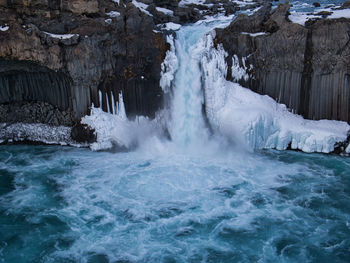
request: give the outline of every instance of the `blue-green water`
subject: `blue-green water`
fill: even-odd
[[[253,154],[228,151],[224,154],[188,155],[184,153],[150,153],[141,150],[123,153],[93,152],[83,149],[50,146],[0,146],[0,261],[5,262],[350,262],[350,159],[334,156],[288,152],[269,151]]]

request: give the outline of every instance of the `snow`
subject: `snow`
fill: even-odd
[[[293,149],[297,149],[307,152],[319,152],[328,153],[333,151],[335,143],[345,141],[350,127],[347,123],[338,121],[324,120],[317,121],[311,120],[307,120],[298,115],[292,114],[283,104],[279,104],[269,97],[257,94],[248,89],[242,87],[238,84],[226,80],[227,65],[225,59],[227,55],[222,46],[218,44],[218,49],[215,49],[213,43],[214,32],[210,33],[198,44],[197,48],[203,50],[203,57],[201,61],[201,65],[203,73],[206,102],[206,111],[208,119],[213,128],[226,137],[232,139],[236,142],[240,142],[248,148],[253,149],[274,148],[280,150],[287,149],[289,145]]]
[[[170,16],[173,16],[174,14],[175,13],[171,10],[165,8],[157,7],[156,6],[156,10]]]
[[[157,25],[162,29],[165,30],[169,30],[176,31],[180,29],[182,27],[180,26],[182,25],[171,22],[167,22],[169,23],[161,24]]]
[[[320,18],[321,17],[320,15],[312,14],[305,12],[290,11],[289,19],[294,23],[297,23],[304,26],[306,21],[310,19]],[[326,9],[318,9],[317,12],[321,12],[323,11],[332,13],[331,15],[327,16],[327,19],[349,18],[350,18],[350,9],[338,10],[336,10],[329,8]]]
[[[120,0],[112,0],[113,2],[118,4],[119,6],[120,4]]]
[[[148,5],[137,1],[136,0],[132,0],[132,3],[140,10],[146,14],[150,16],[153,16],[150,12],[146,10],[148,7]]]
[[[12,124],[0,123],[0,141],[29,141],[40,142],[48,144],[73,145],[71,146],[85,146],[82,144],[78,144],[71,139],[71,127],[59,126],[51,126],[46,124],[36,123],[30,123],[32,124],[24,123],[16,123]]]
[[[329,17],[328,15],[328,19],[346,18],[350,18],[350,9],[346,9],[342,10],[332,10],[333,14],[332,13]]]
[[[110,17],[114,18],[120,16],[120,13],[116,11],[112,11],[105,14],[108,15]]]
[[[173,82],[175,75],[175,73],[178,67],[178,59],[176,55],[175,47],[174,38],[172,35],[168,35],[170,36],[167,36],[167,41],[170,45],[171,46],[170,50],[167,51],[166,54],[165,58],[161,66],[161,74],[160,85],[164,93],[169,93],[171,89],[171,83]]]
[[[212,6],[212,4],[206,4],[207,1],[205,0],[181,0],[179,4],[179,6],[192,5],[190,4],[201,5]],[[244,6],[248,4],[254,3],[254,0],[232,0],[229,2],[233,2],[239,5],[240,6]]]
[[[292,11],[289,16],[288,18],[294,23],[300,24],[300,25],[304,26],[306,21],[312,18],[316,18],[318,16],[311,15],[307,13],[301,12]]]
[[[53,38],[62,39],[60,40],[69,39],[75,36],[80,36],[77,34],[54,34],[47,32],[43,32]]]
[[[5,24],[4,26],[0,26],[0,31],[4,32],[8,30],[9,28],[9,26]]]
[[[241,34],[250,35],[251,37],[255,37],[263,35],[266,35],[268,33],[264,32],[251,33],[247,32],[241,32]]]

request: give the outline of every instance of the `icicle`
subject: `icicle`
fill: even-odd
[[[107,113],[110,113],[110,109],[108,97],[107,92],[106,94],[106,99],[107,109]]]
[[[124,105],[122,91],[119,95],[118,106],[118,113],[119,117],[123,119],[127,119],[125,110],[125,106]]]
[[[113,92],[111,91],[112,105],[112,114],[116,115],[114,114],[116,114],[115,102]]]
[[[99,89],[99,108],[102,109],[102,93]]]

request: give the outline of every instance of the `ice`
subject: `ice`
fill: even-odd
[[[122,93],[121,95],[120,93],[118,102],[115,108],[115,114],[108,113],[99,108],[92,106],[90,115],[83,117],[81,123],[87,125],[91,128],[94,129],[97,136],[97,141],[89,146],[94,151],[110,149],[116,145],[121,148],[131,149],[143,143],[148,138],[156,135],[159,136],[162,131],[157,119],[151,120],[146,117],[138,116],[133,120],[128,120],[125,110]]]
[[[167,51],[166,56],[161,66],[161,74],[160,85],[164,92],[165,93],[169,93],[171,88],[171,84],[174,79],[176,70],[177,70],[178,66],[178,59],[175,52],[175,47],[174,38],[172,35],[168,35],[170,36],[167,36],[167,41],[170,45],[171,46],[170,50]]]
[[[232,58],[232,77],[235,81],[239,81],[239,80],[243,79],[247,81],[249,77],[248,73],[247,72],[247,68],[245,64],[245,58],[242,59],[243,67],[241,67],[239,63],[239,59],[235,54]]]
[[[328,153],[333,151],[335,143],[345,141],[347,137],[350,127],[347,123],[338,121],[324,120],[317,121],[305,119],[288,111],[285,105],[279,104],[270,97],[257,94],[248,89],[242,87],[238,84],[227,81],[226,78],[227,66],[225,60],[227,54],[220,44],[217,49],[214,48],[213,41],[214,34],[213,32],[205,37],[197,46],[197,49],[202,49],[204,55],[201,62],[206,101],[206,111],[209,121],[213,128],[225,136],[244,143],[250,149],[274,148],[279,150],[283,150],[289,147],[307,152],[319,152]]]

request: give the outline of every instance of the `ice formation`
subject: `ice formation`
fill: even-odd
[[[203,57],[201,62],[202,72],[204,79],[204,85],[206,101],[206,112],[211,125],[223,135],[241,141],[251,149],[273,148],[283,150],[288,148],[301,150],[305,152],[319,152],[328,153],[333,151],[335,143],[345,141],[347,137],[350,127],[347,123],[338,121],[324,120],[317,121],[305,119],[288,111],[285,105],[278,103],[268,96],[263,96],[255,93],[248,89],[242,87],[238,84],[227,81],[226,78],[227,66],[225,60],[227,54],[220,44],[216,50],[213,44],[214,33],[212,32],[199,42],[197,48],[203,50]]]
[[[160,85],[164,92],[165,93],[169,93],[171,86],[171,84],[174,79],[176,71],[178,67],[178,59],[176,55],[174,39],[174,37],[170,35],[168,36],[167,37],[167,41],[170,45],[171,48],[167,52],[164,60],[161,66],[161,74]]]
[[[158,119],[150,120],[147,118],[142,116],[138,116],[133,120],[128,120],[125,110],[122,93],[120,96],[115,106],[109,106],[108,112],[104,112],[101,108],[97,108],[92,106],[90,115],[82,118],[81,124],[86,124],[93,129],[94,129],[97,136],[97,141],[91,144],[90,148],[95,151],[100,150],[111,149],[115,145],[121,148],[125,148],[130,149],[139,145],[148,137],[156,136],[160,136],[161,131],[159,125],[160,121]],[[100,92],[100,101],[102,95]]]

